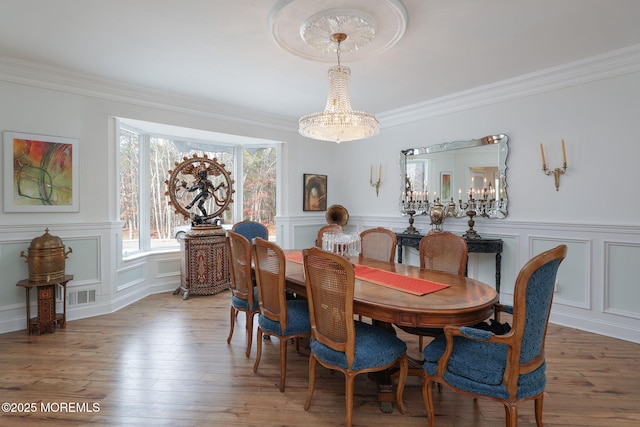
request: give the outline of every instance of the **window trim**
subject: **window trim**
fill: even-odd
[[[139,159],[149,158],[150,150],[150,138],[154,137],[178,141],[209,144],[216,147],[228,147],[234,160],[231,178],[235,181],[235,189],[232,216],[234,223],[239,218],[243,218],[244,195],[243,188],[243,150],[253,148],[274,148],[276,152],[276,217],[280,209],[280,174],[282,149],[283,141],[278,141],[209,132],[154,123],[119,117],[115,117],[115,150],[117,170],[115,190],[116,212],[120,222],[120,134],[122,129],[139,135]],[[155,248],[151,248],[150,205],[140,201],[150,199],[150,162],[140,162],[139,175],[139,220],[140,228],[138,236],[138,249],[125,254],[121,242],[120,252],[120,259],[125,261],[163,252],[174,252],[180,248],[166,246]],[[154,127],[171,129],[175,130],[175,134],[153,131]],[[210,135],[212,139],[195,138],[190,135],[194,132],[203,135]]]

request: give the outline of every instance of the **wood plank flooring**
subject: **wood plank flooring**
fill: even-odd
[[[231,346],[226,343],[229,326],[229,291],[213,296],[193,296],[184,302],[180,296],[165,293],[150,296],[113,314],[68,322],[66,329],[39,336],[28,336],[24,330],[0,335],[0,400],[19,412],[0,412],[0,426],[176,426],[180,427],[229,426],[327,426],[344,425],[344,378],[319,366],[315,392],[309,412],[303,409],[308,383],[308,347],[302,342],[300,355],[296,353],[293,345],[289,345],[286,391],[278,392],[279,366],[278,346],[276,340],[264,342],[262,361],[257,374],[252,372],[256,348],[254,343],[251,358],[245,358],[244,314],[240,314]],[[547,427],[640,426],[640,345],[550,324],[547,340],[548,381],[543,420]],[[362,374],[357,380],[353,420],[356,426],[426,426],[426,417],[418,378],[410,378],[405,391],[406,414],[381,412],[377,403],[375,383]],[[434,392],[437,427],[505,426],[503,405],[489,400],[474,401],[443,388],[442,392]],[[535,426],[533,402],[525,402],[519,408],[519,427]],[[414,355],[418,355],[416,338],[400,332]]]

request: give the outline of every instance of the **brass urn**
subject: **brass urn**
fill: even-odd
[[[65,253],[65,246],[59,237],[50,235],[48,227],[42,236],[33,239],[30,243],[28,257],[22,250],[20,256],[26,258],[25,262],[28,263],[30,281],[47,282],[64,279],[65,273],[65,264],[68,254],[72,252],[71,247]]]

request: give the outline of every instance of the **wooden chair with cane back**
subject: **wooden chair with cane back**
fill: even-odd
[[[311,333],[307,301],[299,299],[287,299],[285,285],[286,263],[284,252],[277,244],[255,237],[253,247],[254,262],[260,312],[258,317],[257,340],[257,353],[253,371],[257,372],[261,360],[264,335],[278,337],[280,344],[280,384],[279,389],[282,393],[285,388],[287,353],[287,341],[294,339],[296,346],[296,351],[299,352],[299,338],[309,337]]]
[[[323,236],[326,233],[342,233],[343,231],[343,227],[337,224],[330,224],[322,227],[318,230],[317,234],[317,238],[315,243],[315,247],[322,248]]]
[[[381,227],[374,228],[365,230],[360,233],[361,245],[360,255],[367,258],[370,258],[393,263],[395,256],[397,244],[397,239],[395,233],[388,229]]]
[[[405,343],[390,331],[362,322],[354,320],[354,295],[355,279],[353,266],[345,257],[316,248],[310,248],[303,251],[303,260],[312,333],[310,345],[311,353],[309,361],[309,389],[304,409],[309,410],[315,385],[316,368],[317,362],[329,369],[342,372],[345,377],[346,426],[351,427],[352,421],[355,377],[361,373],[382,371],[399,364],[400,368],[396,397],[400,412],[405,412],[402,396],[408,370],[408,362]]]
[[[419,245],[420,268],[441,271],[462,276],[464,276],[466,270],[468,254],[468,246],[462,237],[449,232],[437,232],[426,235],[422,238]],[[423,346],[423,337],[434,337],[443,333],[443,330],[438,328],[418,328],[400,327],[406,332],[419,336],[419,348],[422,352]]]
[[[253,329],[253,318],[259,311],[257,290],[252,279],[251,248],[249,241],[242,235],[229,230],[226,239],[229,257],[230,287],[232,295],[231,297],[230,320],[230,331],[226,342],[230,344],[234,331],[235,323],[238,312],[244,312],[246,315],[246,332],[247,338],[246,357],[249,357],[252,345]]]

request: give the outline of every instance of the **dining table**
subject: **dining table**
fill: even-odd
[[[346,256],[354,267],[355,276],[354,303],[354,314],[372,319],[376,325],[393,331],[393,325],[414,328],[442,328],[448,325],[464,326],[476,324],[492,317],[499,296],[493,287],[472,278],[421,268],[407,264],[392,263],[358,256]],[[301,251],[287,251],[285,280],[288,291],[306,298],[306,286]],[[383,412],[390,412],[395,396],[391,379],[392,374],[388,372],[378,377],[378,396]],[[421,361],[411,360],[409,365],[421,369]]]

